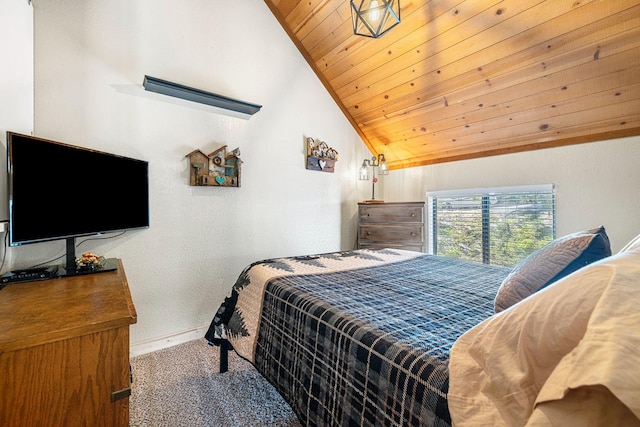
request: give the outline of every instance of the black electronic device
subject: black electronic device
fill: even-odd
[[[76,275],[75,238],[85,236],[97,236],[108,233],[149,227],[149,203],[148,162],[140,160],[12,132],[7,132],[7,153],[9,196],[9,245],[14,246],[56,240],[66,240],[66,262],[59,275]]]
[[[58,271],[58,266],[46,266],[42,267],[38,267],[19,270],[14,270],[6,273],[0,276],[0,284],[7,284],[14,283],[35,281],[51,279],[55,277]]]

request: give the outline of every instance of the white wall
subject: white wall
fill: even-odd
[[[134,344],[207,325],[244,266],[262,258],[353,249],[356,239],[356,203],[365,197],[368,187],[357,181],[357,164],[370,154],[262,0],[225,1],[217,0],[161,1],[151,0],[35,0],[35,135],[150,161],[150,204],[151,227],[110,240],[85,242],[76,252],[91,251],[123,260],[139,320],[131,329]],[[195,104],[179,103],[144,91],[141,86],[145,74],[262,105],[264,109],[247,120],[216,113]],[[185,155],[198,148],[207,153],[225,144],[231,149],[240,147],[243,163],[241,188],[205,188],[188,186],[189,165]],[[334,174],[306,170],[305,135],[321,139],[341,153]],[[63,241],[12,248],[14,268],[27,266],[63,255]],[[97,176],[88,178],[98,189],[109,186]],[[76,189],[61,189],[61,201]],[[46,159],[42,159],[44,177],[46,173]]]
[[[22,1],[16,0],[7,1],[3,0],[0,4],[0,27],[2,31],[0,39],[0,57],[4,59],[0,71],[0,147],[3,154],[0,158],[0,167],[2,171],[6,171],[6,131],[11,130],[28,134],[33,131],[33,86],[34,82],[33,59],[33,22],[32,9],[26,0]],[[0,173],[0,192],[3,196],[0,200],[0,221],[8,219],[8,206],[5,195],[7,186],[6,173]]]
[[[587,228],[604,225],[610,238],[614,253],[640,232],[640,137],[628,138],[470,160],[392,171],[383,180],[385,201],[416,200],[426,200],[426,192],[441,190],[555,183],[556,201],[557,235],[561,236]]]

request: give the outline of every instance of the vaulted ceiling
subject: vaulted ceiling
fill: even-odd
[[[633,0],[401,0],[401,23],[378,39],[353,35],[349,0],[264,0],[373,154],[384,153],[391,169],[401,168],[593,141],[640,134],[640,3]]]

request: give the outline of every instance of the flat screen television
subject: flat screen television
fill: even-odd
[[[75,238],[85,236],[97,236],[108,233],[149,227],[148,162],[13,132],[7,132],[8,199],[9,207],[9,245],[14,246],[56,240],[66,240],[66,262],[61,274],[76,274]]]

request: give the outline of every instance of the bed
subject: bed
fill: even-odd
[[[250,361],[289,403],[303,425],[344,426],[426,426],[527,425],[539,415],[538,406],[574,395],[557,386],[551,395],[544,387],[556,373],[554,366],[577,347],[591,326],[583,318],[582,331],[573,321],[568,328],[556,328],[569,338],[561,352],[544,344],[535,333],[539,324],[546,326],[554,344],[560,342],[552,316],[567,318],[566,313],[597,312],[593,308],[609,296],[610,275],[621,276],[619,271],[602,262],[636,268],[627,274],[639,290],[640,243],[613,257],[603,226],[560,238],[536,252],[512,269],[394,249],[360,250],[264,260],[249,265],[238,278],[229,295],[217,311],[205,336],[212,345],[220,346],[222,356],[228,348]],[[640,380],[633,379],[621,388],[602,380],[602,388],[613,387],[606,405],[600,402],[593,408],[619,408],[620,419],[608,413],[609,420],[622,420],[629,425],[640,417]],[[521,361],[550,359],[516,402],[505,402],[504,389],[509,397],[522,391],[524,373],[537,372],[538,365],[524,366]],[[633,320],[620,316],[622,323],[633,325],[631,336],[623,334],[636,349],[640,349],[640,321],[635,309]],[[593,267],[608,271],[601,280],[590,279],[587,287],[582,276]],[[552,409],[543,415],[562,413],[564,423],[582,409],[559,410],[551,404]],[[620,369],[640,363],[638,350],[634,355],[624,354]],[[587,302],[576,289],[597,289]],[[635,299],[607,303],[620,307],[639,302]],[[491,351],[495,343],[503,344],[494,358]],[[546,348],[554,357],[539,353]]]
[[[394,249],[361,250],[266,260],[252,264],[241,273],[231,295],[219,309],[206,336],[211,343],[223,346],[230,344],[238,354],[253,363],[259,372],[269,380],[292,407],[303,425],[384,425],[449,426],[451,422],[446,400],[448,385],[448,353],[453,342],[465,331],[493,314],[495,293],[510,269]]]

